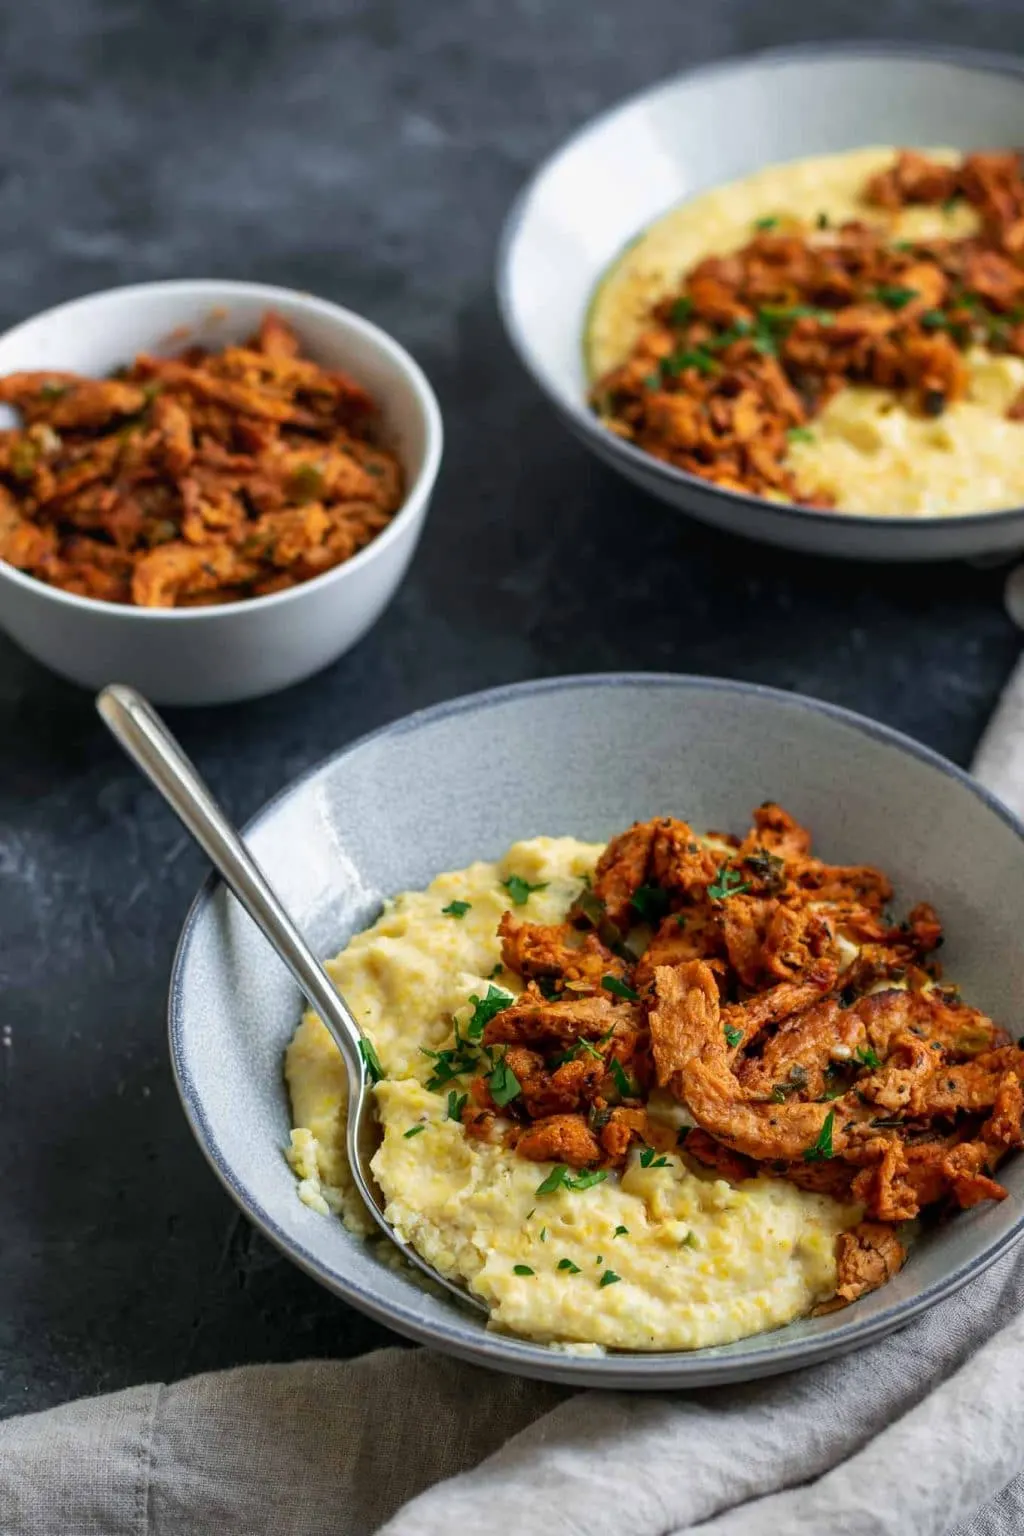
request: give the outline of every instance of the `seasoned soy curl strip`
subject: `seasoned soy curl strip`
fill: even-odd
[[[0,557],[26,573],[77,595],[147,607],[216,605],[285,590],[351,558],[385,528],[402,502],[403,478],[397,459],[375,440],[375,403],[352,378],[301,357],[298,339],[280,317],[268,313],[250,342],[213,354],[195,346],[170,359],[143,355],[112,380],[88,380],[66,372],[23,372],[0,379],[0,400],[19,411],[24,425],[0,434]]]
[[[920,902],[901,923],[887,911],[893,888],[885,873],[870,866],[829,864],[813,854],[810,833],[770,801],[756,809],[746,835],[698,834],[676,817],[655,817],[612,838],[563,923],[540,925],[507,910],[499,924],[504,970],[522,982],[521,993],[498,999],[464,1065],[474,1075],[460,1115],[468,1135],[503,1142],[523,1157],[602,1179],[639,1156],[644,1166],[672,1168],[674,1159],[738,1183],[761,1172],[863,1207],[865,1219],[840,1245],[838,1299],[849,1301],[895,1273],[905,1253],[896,1228],[929,1207],[962,1208],[1006,1195],[994,1175],[1002,1157],[1022,1143],[1024,1053],[1001,1028],[943,985],[934,953],[942,943],[942,926],[932,906]],[[684,1112],[683,1128],[665,1116],[666,1097]]]
[[[906,149],[864,187],[865,210],[876,222],[851,221],[839,227],[778,227],[771,218],[739,252],[705,258],[686,274],[679,290],[658,301],[630,357],[593,384],[590,401],[608,428],[654,456],[727,489],[824,507],[834,504],[831,488],[801,489],[787,455],[790,447],[844,384],[867,384],[891,391],[917,413],[938,417],[967,391],[966,351],[980,343],[995,352],[1024,356],[1024,181],[1019,153],[1012,151],[969,154],[953,168]],[[894,240],[884,218],[909,203],[946,204],[958,198],[974,208],[981,230],[964,238]],[[1024,418],[1024,394],[1008,408],[1012,419]]]

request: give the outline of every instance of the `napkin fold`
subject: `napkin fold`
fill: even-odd
[[[681,1394],[580,1393],[499,1375],[418,1349],[387,1349],[354,1361],[247,1367],[166,1386],[147,1386],[0,1423],[0,1527],[4,1536],[377,1536],[648,1536],[961,1536],[1020,1536],[1024,1521],[1024,1259],[1013,1249],[979,1278],[899,1333],[857,1354],[767,1381]],[[1024,816],[1024,669],[1020,663],[1005,690],[973,763],[977,777]]]
[[[396,1536],[538,1536],[832,1536],[1009,1536],[1024,1529],[1024,1267],[1011,1252],[982,1277],[900,1333],[854,1356],[765,1382],[688,1394],[579,1393],[492,1373],[419,1349],[388,1349],[351,1361],[258,1366],[199,1376],[171,1386],[149,1385],[0,1423],[0,1528],[6,1536]]]
[[[1024,818],[1024,655],[1018,661],[1003,689],[994,712],[978,745],[971,767],[973,775],[1019,817]],[[1018,571],[1024,577],[1024,565]]]

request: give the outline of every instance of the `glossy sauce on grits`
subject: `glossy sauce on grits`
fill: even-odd
[[[975,347],[966,355],[970,380],[967,397],[949,404],[939,419],[910,414],[891,391],[860,385],[843,387],[814,420],[811,441],[793,441],[787,458],[802,487],[828,486],[838,510],[896,516],[964,514],[1024,505],[1024,423],[1006,419],[1006,410],[1024,387],[1024,360]],[[615,263],[596,291],[587,321],[586,358],[592,380],[624,362],[648,324],[652,304],[677,287],[684,273],[708,256],[729,254],[747,244],[759,220],[772,219],[784,232],[788,221],[813,226],[821,214],[834,226],[853,219],[887,228],[893,239],[962,238],[976,232],[978,216],[969,204],[906,206],[893,215],[863,202],[862,193],[870,177],[890,165],[896,152],[892,147],[875,147],[766,167],[753,175],[696,196],[655,222]],[[928,157],[947,163],[959,161],[956,150],[928,149]]]
[[[503,884],[514,875],[536,887],[516,911],[536,922],[560,922],[593,869],[602,847],[565,838],[540,837],[515,844],[503,859],[439,876],[426,891],[401,895],[327,967],[376,1047],[386,1077],[374,1090],[385,1136],[372,1164],[397,1231],[442,1272],[463,1280],[491,1307],[491,1326],[536,1340],[637,1350],[688,1349],[721,1344],[788,1323],[831,1295],[836,1285],[835,1239],[859,1218],[860,1208],[760,1175],[735,1186],[673,1154],[660,1166],[643,1166],[636,1150],[623,1170],[586,1189],[537,1192],[553,1165],[526,1161],[503,1147],[474,1140],[447,1113],[449,1088],[427,1091],[433,1064],[422,1048],[437,1050],[451,1043],[453,1018],[464,1023],[489,986],[518,991],[518,980],[502,969],[497,924],[513,900]],[[316,1015],[308,1013],[288,1047],[285,1067],[295,1129],[288,1154],[305,1203],[366,1235],[372,1227],[350,1182],[344,1151],[346,1078],[336,1048]],[[686,1118],[680,1105],[654,1098],[649,1109],[677,1126]],[[470,904],[461,916],[443,910],[454,902]]]

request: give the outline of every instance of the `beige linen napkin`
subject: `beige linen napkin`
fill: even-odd
[[[1024,1252],[1018,1250],[902,1332],[858,1354],[791,1375],[745,1386],[659,1396],[581,1393],[497,1375],[419,1350],[388,1349],[355,1361],[244,1368],[168,1386],[147,1386],[0,1423],[0,1533],[4,1536],[440,1536],[682,1536],[953,1536],[1019,1536],[1024,1527]],[[1019,812],[1024,812],[1024,665],[1013,676],[975,759],[975,773]]]

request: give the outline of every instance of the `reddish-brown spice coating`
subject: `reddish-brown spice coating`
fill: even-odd
[[[280,318],[268,313],[250,342],[214,353],[192,346],[176,358],[141,355],[115,379],[93,380],[59,372],[17,373],[0,379],[0,401],[17,409],[23,425],[0,433],[0,558],[33,577],[80,596],[146,607],[191,607],[234,602],[283,590],[323,573],[350,558],[385,528],[402,501],[402,471],[395,456],[375,443],[375,403],[353,379],[301,357],[297,339]]]
[[[868,866],[831,866],[812,854],[810,834],[777,805],[759,806],[748,834],[710,846],[681,821],[666,817],[632,827],[607,845],[593,882],[560,925],[535,925],[507,912],[500,925],[504,965],[524,982],[522,993],[492,1015],[478,1038],[490,1069],[474,1080],[464,1120],[477,1135],[498,1132],[519,1156],[579,1170],[619,1169],[637,1146],[680,1156],[692,1170],[737,1181],[762,1173],[863,1205],[866,1219],[839,1246],[840,1299],[851,1300],[898,1269],[903,1249],[893,1229],[928,1206],[966,1207],[1006,1193],[993,1175],[1002,1156],[1022,1144],[1024,1053],[1000,1028],[941,984],[932,954],[943,938],[935,909],[920,904],[899,924],[884,910],[893,890],[885,874]],[[681,1106],[692,1128],[678,1133],[665,1115],[665,1095]]]
[[[787,457],[791,440],[800,437],[830,398],[845,384],[868,384],[897,392],[909,410],[934,417],[965,393],[968,376],[963,353],[974,344],[1024,357],[1024,180],[1017,152],[968,154],[958,167],[942,166],[906,149],[863,190],[876,215],[893,214],[907,204],[965,200],[979,215],[981,229],[968,237],[896,240],[886,223],[850,222],[838,227],[759,230],[744,248],[730,255],[703,259],[687,274],[679,290],[658,301],[629,358],[594,383],[590,401],[610,429],[652,455],[728,489],[827,507],[835,500],[829,487],[801,488]],[[1008,413],[1016,420],[1024,413],[1024,402],[1016,401]]]

